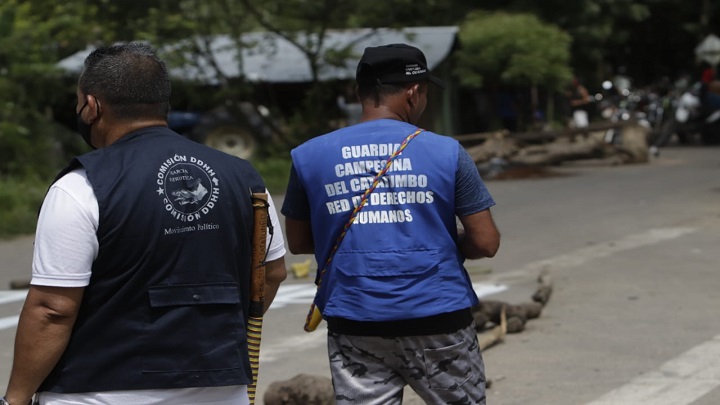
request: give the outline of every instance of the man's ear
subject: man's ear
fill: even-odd
[[[86,95],[87,107],[88,112],[86,113],[87,123],[90,124],[94,123],[97,120],[101,113],[101,107],[99,99],[92,95]]]
[[[410,105],[415,105],[419,96],[420,88],[420,84],[418,83],[414,83],[406,86],[406,96],[407,100]]]

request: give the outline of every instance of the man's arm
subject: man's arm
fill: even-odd
[[[24,305],[20,315],[15,342],[13,366],[6,395],[7,401],[14,405],[24,405],[29,403],[40,385],[52,370],[66,348],[77,316],[84,291],[84,287],[55,287],[31,286]]]
[[[98,247],[96,232],[99,215],[97,201],[83,169],[77,169],[58,180],[47,193],[38,218],[32,268],[32,283],[20,315],[15,341],[14,359],[6,396],[12,405],[26,405],[57,362],[67,346],[81,303],[85,287],[89,283],[92,263],[97,253]]]
[[[465,231],[460,233],[458,246],[461,253],[466,259],[476,259],[495,256],[499,248],[500,240],[500,235],[493,220],[490,209],[487,209],[467,216],[459,217]]]
[[[494,256],[499,248],[500,236],[492,217],[490,209],[495,203],[481,179],[475,163],[464,148],[460,148],[458,156],[458,168],[456,174],[456,188],[455,193],[456,209],[455,213],[461,222],[464,229],[458,229],[458,247],[462,255],[468,259],[475,259]]]
[[[313,254],[315,249],[311,224],[310,220],[298,220],[285,217],[286,227],[286,235],[288,242],[288,248],[292,254]]]
[[[269,222],[272,227],[268,229],[267,238],[267,261],[265,269],[264,304],[264,313],[268,310],[276,295],[280,285],[287,278],[287,270],[285,265],[284,256],[286,252],[278,216],[273,199],[268,190],[264,190],[267,194],[269,204],[268,208]]]
[[[571,105],[574,106],[580,106],[586,104],[590,102],[590,96],[588,91],[584,86],[580,85],[578,87],[579,98],[577,99],[571,100]]]
[[[264,313],[268,310],[276,295],[280,285],[287,277],[287,270],[285,264],[284,256],[281,258],[267,262],[266,265],[264,299]]]

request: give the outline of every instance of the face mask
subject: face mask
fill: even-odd
[[[77,124],[78,132],[81,136],[85,143],[93,149],[97,149],[91,144],[91,125],[84,122],[81,116],[83,110],[89,104],[86,102],[79,112],[76,115]]]

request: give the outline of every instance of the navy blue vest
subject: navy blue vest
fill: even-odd
[[[78,318],[68,346],[57,365],[41,386],[40,390],[64,393],[102,391],[222,386],[249,384],[251,379],[245,328],[249,302],[249,275],[253,215],[249,190],[265,190],[261,178],[248,162],[188,140],[163,127],[151,127],[129,134],[111,145],[76,158],[70,168],[83,166],[99,203],[99,253],[93,265],[90,284],[86,287]]]
[[[422,318],[469,308],[478,302],[457,247],[457,233],[455,213],[455,182],[458,160],[459,144],[454,139],[429,132],[421,132],[397,158],[349,229],[323,278],[316,299],[316,304],[325,317],[336,317],[356,321],[379,322]],[[339,233],[363,194],[393,152],[416,127],[396,120],[376,120],[355,125],[311,140],[292,151],[293,163],[311,206],[311,219],[317,261],[322,269]]]

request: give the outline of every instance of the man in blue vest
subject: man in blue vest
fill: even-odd
[[[48,191],[38,218],[31,286],[19,320],[12,371],[4,403],[26,405],[36,392],[40,404],[249,404],[247,386],[252,380],[246,336],[253,214],[250,191],[266,191],[262,179],[248,162],[193,142],[168,129],[166,119],[169,107],[170,83],[166,67],[149,46],[133,43],[98,49],[88,56],[78,84],[76,109],[79,131],[86,142],[95,150],[74,159]],[[265,309],[269,306],[281,282],[285,279],[284,246],[274,207],[270,205],[270,221],[277,231],[269,237]]]
[[[337,404],[401,404],[404,385],[410,385],[426,403],[485,404],[485,373],[470,308],[478,302],[463,260],[495,256],[500,238],[489,210],[494,203],[469,155],[454,139],[418,129],[416,125],[426,107],[429,82],[442,83],[429,72],[423,52],[404,43],[366,48],[357,68],[357,93],[363,108],[361,123],[307,141],[292,151],[293,164],[283,208],[289,249],[293,254],[314,253],[320,268],[316,282],[319,288],[314,302],[327,322],[329,359]],[[457,217],[465,231],[458,231]]]

